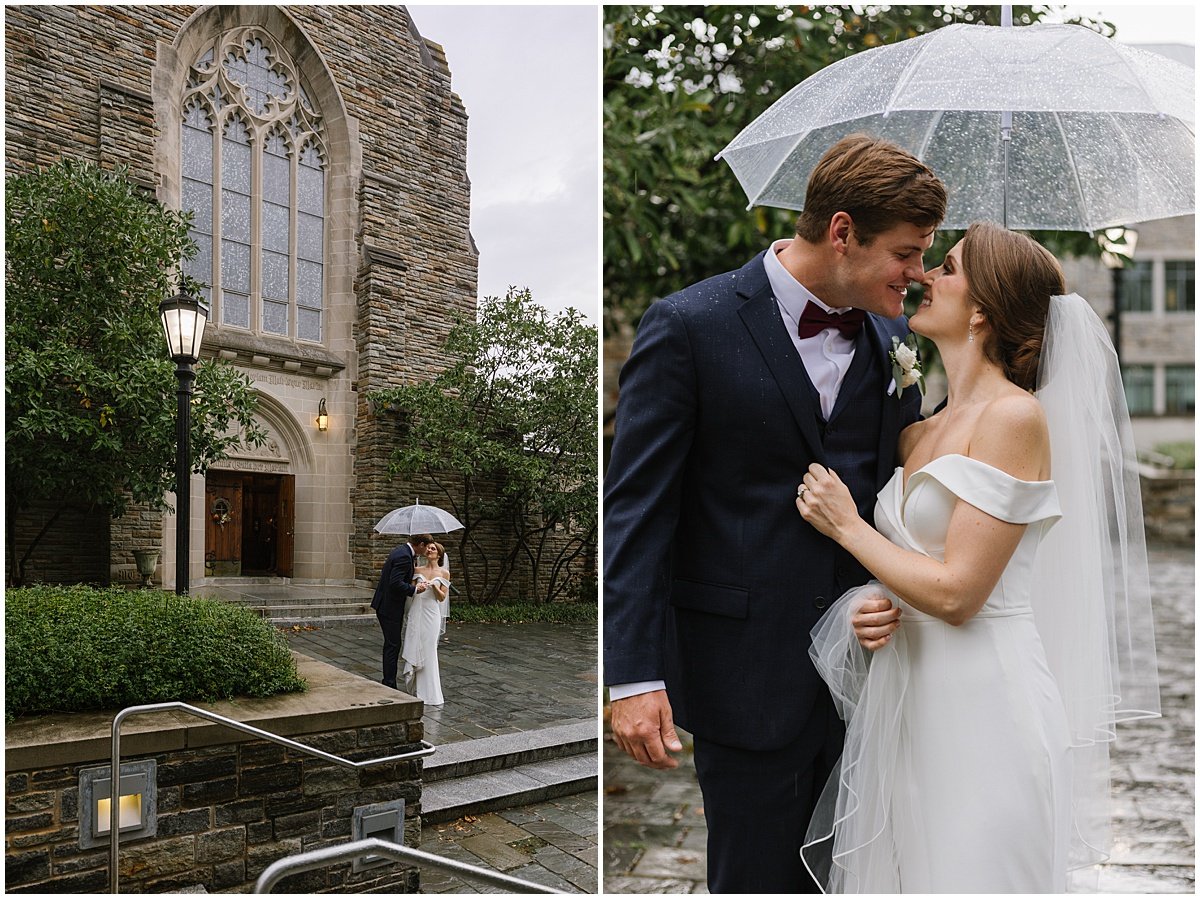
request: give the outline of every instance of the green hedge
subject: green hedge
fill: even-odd
[[[47,712],[121,709],[126,706],[173,701],[213,701],[237,696],[260,697],[306,689],[283,638],[250,610],[220,601],[179,597],[164,591],[42,586],[5,591],[5,665],[6,719]]]
[[[478,605],[451,601],[450,620],[466,623],[524,623],[529,622],[552,623],[597,623],[597,603],[576,602],[547,603],[543,604],[529,603]]]

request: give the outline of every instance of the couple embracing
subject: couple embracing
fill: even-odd
[[[371,604],[384,637],[382,684],[397,690],[397,669],[402,658],[405,680],[412,680],[412,692],[428,706],[439,706],[444,704],[437,651],[438,638],[444,632],[450,586],[448,560],[444,547],[427,534],[419,534],[392,550],[385,562]]]
[[[981,222],[929,272],[922,263],[947,208],[944,186],[922,162],[890,143],[859,135],[836,143],[812,172],[795,239],[778,241],[744,266],[658,301],[646,312],[625,369],[605,490],[605,669],[614,738],[635,760],[654,768],[675,767],[676,723],[691,733],[709,833],[710,892],[1051,892],[1067,890],[1070,874],[1104,858],[1107,821],[1107,743],[1115,720],[1157,712],[1140,501],[1119,374],[1106,331],[1083,298],[1066,294],[1062,270],[1051,254],[1025,236]],[[908,326],[936,345],[950,388],[944,408],[922,420]],[[910,281],[924,284],[924,301],[909,323],[901,313]]]

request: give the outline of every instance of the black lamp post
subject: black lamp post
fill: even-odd
[[[190,411],[195,375],[193,367],[197,361],[209,310],[200,300],[184,292],[161,302],[159,307],[170,356],[177,363],[177,418],[176,439],[177,443],[176,476],[177,519],[176,528],[176,594],[182,597],[189,593],[190,511]]]
[[[1107,228],[1101,235],[1099,241],[1102,248],[1102,261],[1112,272],[1113,307],[1111,315],[1113,326],[1113,343],[1119,364],[1121,360],[1122,340],[1122,306],[1125,301],[1123,294],[1123,268],[1132,261],[1136,248],[1138,236],[1137,231],[1130,227]]]

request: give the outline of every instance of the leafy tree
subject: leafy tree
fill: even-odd
[[[439,502],[465,524],[459,548],[468,596],[486,603],[495,602],[523,559],[533,573],[533,598],[540,603],[581,591],[578,563],[594,554],[597,534],[597,333],[574,308],[554,315],[534,302],[528,289],[510,288],[505,297],[481,299],[476,320],[459,320],[449,333],[443,352],[453,365],[431,381],[371,393],[373,406],[402,414],[407,430],[405,441],[392,455],[390,473],[419,477],[436,488]],[[511,550],[501,558],[488,557],[480,536],[498,528],[512,536]]]
[[[1000,7],[950,4],[934,6],[606,6],[604,64],[604,277],[606,334],[614,334],[636,325],[649,303],[687,284],[739,266],[774,239],[793,233],[795,212],[762,207],[746,211],[746,198],[729,167],[713,158],[741,130],[794,85],[832,63],[863,50],[904,40],[957,21],[999,25]],[[1057,232],[1033,235],[1059,253],[1099,253],[1094,241],[1086,235]],[[1045,15],[1045,7],[1014,7],[1014,23],[1027,25]],[[962,233],[943,234],[930,255],[937,259]],[[1076,20],[1109,36],[1114,32],[1109,23]]]
[[[188,236],[188,218],[157,203],[127,180],[123,171],[105,172],[88,163],[65,161],[38,172],[11,176],[6,180],[5,443],[7,531],[13,581],[22,583],[25,563],[59,514],[69,507],[102,508],[119,518],[130,500],[165,508],[164,493],[174,488],[176,385],[173,362],[168,359],[157,304],[174,290],[181,259],[196,251]],[[258,445],[265,436],[253,421],[254,399],[248,378],[226,363],[208,360],[199,365],[192,416],[192,468],[200,472],[243,439]],[[15,514],[36,503],[49,503],[55,510],[45,528],[18,553]]]

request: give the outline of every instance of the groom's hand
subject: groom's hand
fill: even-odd
[[[872,651],[880,649],[890,641],[892,635],[900,626],[901,609],[893,604],[889,598],[880,595],[873,598],[864,600],[859,608],[851,617],[851,622],[858,640],[863,647]]]
[[[610,721],[613,734],[618,746],[640,764],[657,769],[677,768],[679,762],[668,753],[682,751],[682,744],[675,731],[672,710],[665,691],[658,690],[613,701],[610,705]]]

